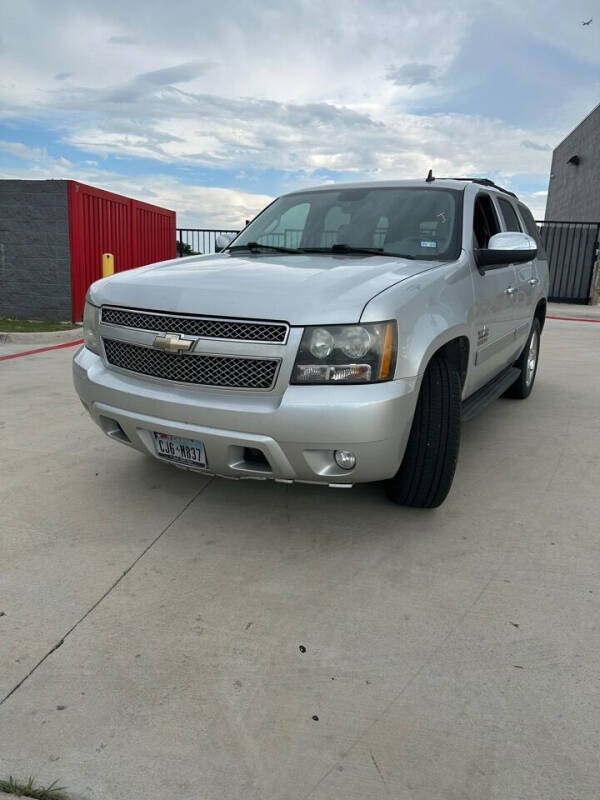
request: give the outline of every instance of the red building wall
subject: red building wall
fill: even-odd
[[[115,271],[120,271],[176,257],[176,221],[175,212],[70,180],[68,184],[69,219],[73,321],[82,319],[85,296],[90,284],[101,277],[102,253],[113,253],[115,260]]]

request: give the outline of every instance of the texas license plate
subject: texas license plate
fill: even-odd
[[[157,455],[163,458],[179,463],[191,466],[206,467],[207,465],[205,450],[203,443],[199,441],[191,439],[179,437],[157,432],[153,432],[154,444]]]

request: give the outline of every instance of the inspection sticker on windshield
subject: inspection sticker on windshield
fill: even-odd
[[[207,464],[205,451],[203,443],[196,440],[173,436],[166,434],[157,432],[153,432],[154,443],[156,452],[159,457],[190,466],[194,466],[206,468]]]
[[[421,240],[420,242],[420,246],[424,248],[428,247],[429,248],[435,248],[437,247],[437,243],[436,241],[426,240]]]

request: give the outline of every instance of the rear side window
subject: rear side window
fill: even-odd
[[[539,230],[530,211],[526,206],[519,204],[519,209],[527,231],[536,241],[538,244],[538,248],[541,248],[542,246]]]
[[[504,218],[505,226],[507,231],[521,232],[522,230],[519,220],[512,204],[506,198],[497,198],[503,218]]]
[[[475,243],[475,247],[480,248],[487,248],[489,240],[493,235],[500,232],[500,224],[490,196],[481,192],[476,198],[474,209],[473,230]]]

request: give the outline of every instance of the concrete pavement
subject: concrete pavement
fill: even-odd
[[[581,305],[565,303],[558,303],[552,302],[548,304],[548,315],[560,317],[583,319],[591,319],[600,320],[600,305]]]
[[[398,800],[596,800],[600,778],[598,755],[600,700],[596,690],[600,593],[597,487],[600,445],[600,325],[549,321],[543,338],[541,366],[533,396],[525,402],[502,400],[465,426],[455,485],[445,505],[430,513],[388,505],[379,486],[356,487],[351,491],[203,478],[168,467],[108,440],[89,420],[70,387],[71,348],[0,362],[0,640],[0,741],[0,775],[33,775],[43,784],[58,778],[74,798],[217,800],[313,800],[394,798]]]

